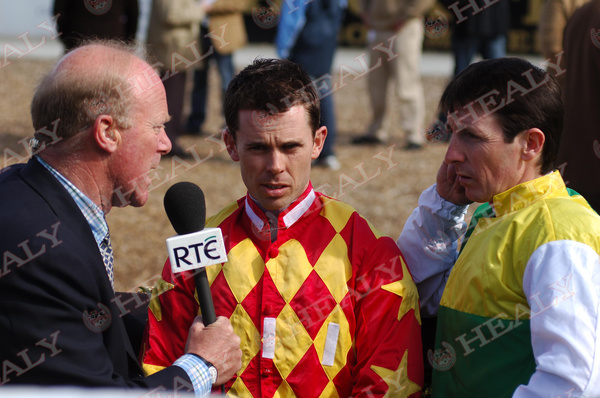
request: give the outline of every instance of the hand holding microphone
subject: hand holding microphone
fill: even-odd
[[[242,352],[240,348],[241,341],[240,337],[236,335],[230,321],[225,317],[219,316],[214,323],[205,327],[198,316],[194,321],[190,328],[185,350],[186,353],[192,353],[197,355],[209,362],[217,369],[217,377],[213,384],[216,385],[221,385],[230,380],[242,366]]]
[[[241,358],[240,339],[234,332],[229,320],[225,317],[216,318],[213,302],[205,269],[207,265],[222,263],[227,260],[223,237],[220,228],[205,228],[205,216],[206,212],[204,194],[198,186],[189,182],[179,182],[170,187],[164,198],[164,207],[170,221],[178,235],[167,239],[167,247],[173,272],[194,271],[194,278],[202,315],[202,323],[198,316],[190,328],[185,352],[197,355],[214,366],[217,371],[212,383],[219,386],[229,380],[242,366]]]

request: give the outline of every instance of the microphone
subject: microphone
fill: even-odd
[[[173,273],[193,270],[196,287],[204,325],[207,326],[216,320],[215,310],[205,269],[206,266],[227,261],[224,242],[220,228],[204,228],[206,211],[204,194],[198,186],[190,182],[179,182],[170,187],[167,191],[164,198],[164,205],[166,213],[174,229],[178,235],[167,239],[166,244]]]

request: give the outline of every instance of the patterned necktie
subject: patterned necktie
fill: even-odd
[[[108,231],[106,235],[102,241],[100,245],[100,250],[102,257],[111,285],[114,291],[114,286],[113,263],[113,252],[110,240],[110,234]]]

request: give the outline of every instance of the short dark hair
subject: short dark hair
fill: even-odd
[[[531,128],[538,128],[545,133],[545,142],[542,150],[541,173],[545,174],[553,170],[563,126],[563,115],[564,109],[559,85],[556,79],[540,68],[523,59],[510,57],[481,61],[470,65],[454,78],[447,86],[440,100],[440,111],[445,114],[454,112],[474,101],[487,98],[496,100],[490,108],[503,130],[505,142],[510,143],[521,132]]]
[[[256,59],[253,63],[247,66],[232,79],[224,95],[224,113],[226,124],[233,137],[239,128],[239,110],[254,110],[274,113],[287,111],[294,106],[301,105],[306,109],[309,117],[309,122],[313,135],[320,126],[320,107],[319,96],[315,86],[307,72],[299,64],[283,59]]]

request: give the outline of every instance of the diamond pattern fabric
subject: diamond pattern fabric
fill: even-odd
[[[262,238],[267,221],[260,209],[253,208],[254,216],[264,217],[261,230],[246,213],[247,200],[243,199],[216,216],[226,241],[228,261],[221,265],[209,267],[207,271],[217,315],[227,315],[240,338],[243,352],[242,367],[235,378],[226,383],[226,390],[235,397],[384,397],[390,386],[370,366],[397,370],[403,355],[408,349],[406,370],[407,379],[418,385],[422,383],[422,353],[419,324],[416,319],[418,307],[410,306],[399,320],[399,311],[403,298],[398,293],[414,286],[394,241],[388,237],[382,237],[348,205],[317,194],[307,211],[292,225],[280,225],[276,242]],[[195,287],[191,278],[178,278],[173,289],[161,295],[162,320],[157,320],[151,312],[149,318],[149,335],[143,360],[145,365],[166,366],[184,350],[185,333],[199,310],[198,302],[192,299]],[[173,282],[168,261],[163,272],[163,279]],[[384,289],[380,288],[400,281],[405,289]],[[273,344],[271,332],[275,335],[273,355],[268,354]],[[281,212],[279,222],[284,224],[285,212]],[[166,320],[167,306],[171,317]]]

